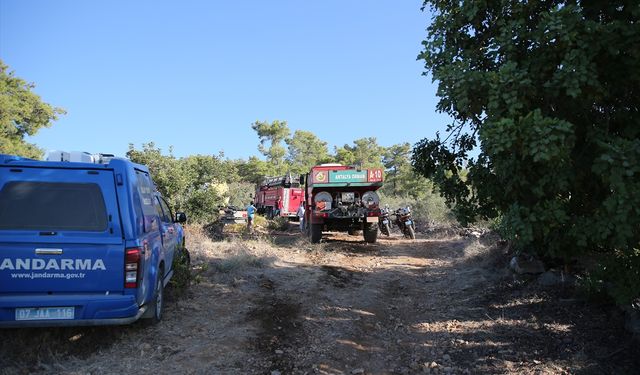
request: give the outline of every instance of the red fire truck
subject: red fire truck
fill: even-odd
[[[381,168],[359,169],[352,166],[345,166],[338,164],[323,164],[312,168],[299,182],[306,182],[306,194],[305,227],[312,243],[317,243],[321,241],[323,231],[345,231],[350,233],[359,230],[363,230],[364,240],[370,243],[376,243],[378,234],[378,223],[381,212],[379,205],[379,197],[376,192],[383,184],[383,172]]]
[[[254,202],[259,214],[265,215],[269,219],[279,216],[284,217],[297,218],[296,213],[299,207],[304,201],[304,189],[300,187],[299,178],[289,173],[283,176],[265,178],[262,183],[257,186]]]

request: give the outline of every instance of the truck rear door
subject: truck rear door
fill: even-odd
[[[0,295],[40,294],[121,293],[124,289],[124,246],[116,195],[113,169],[92,169],[16,167],[0,166]]]

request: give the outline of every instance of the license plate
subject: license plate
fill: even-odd
[[[74,307],[44,307],[40,308],[16,308],[15,313],[15,320],[19,321],[38,320],[55,320],[74,319],[75,313]]]
[[[405,225],[412,225],[412,221],[408,220],[410,221],[407,221],[406,220]]]
[[[378,217],[367,217],[366,220],[369,223],[375,223],[379,221]]]

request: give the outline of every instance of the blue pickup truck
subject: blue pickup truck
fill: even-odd
[[[156,190],[147,167],[118,158],[97,162],[41,161],[0,154],[0,327],[103,325],[128,324],[144,317],[155,323],[162,318],[164,288],[173,275],[174,261],[184,250],[184,233],[180,223],[187,221],[184,213],[173,214],[166,202]]]

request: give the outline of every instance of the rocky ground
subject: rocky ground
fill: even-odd
[[[597,374],[637,373],[640,368],[640,348],[622,328],[622,317],[609,307],[586,304],[575,297],[571,285],[542,286],[537,282],[515,277],[509,272],[507,250],[488,239],[456,237],[438,238],[435,232],[412,241],[404,239],[398,234],[381,238],[377,244],[365,244],[360,237],[338,233],[328,234],[322,244],[311,245],[294,230],[214,242],[203,231],[192,228],[188,233],[195,281],[184,293],[174,290],[166,304],[164,321],[154,327],[140,324],[116,327],[10,330],[0,330],[0,373],[25,373],[114,374],[134,372],[164,374],[439,374],[516,373],[520,374],[573,373]]]

